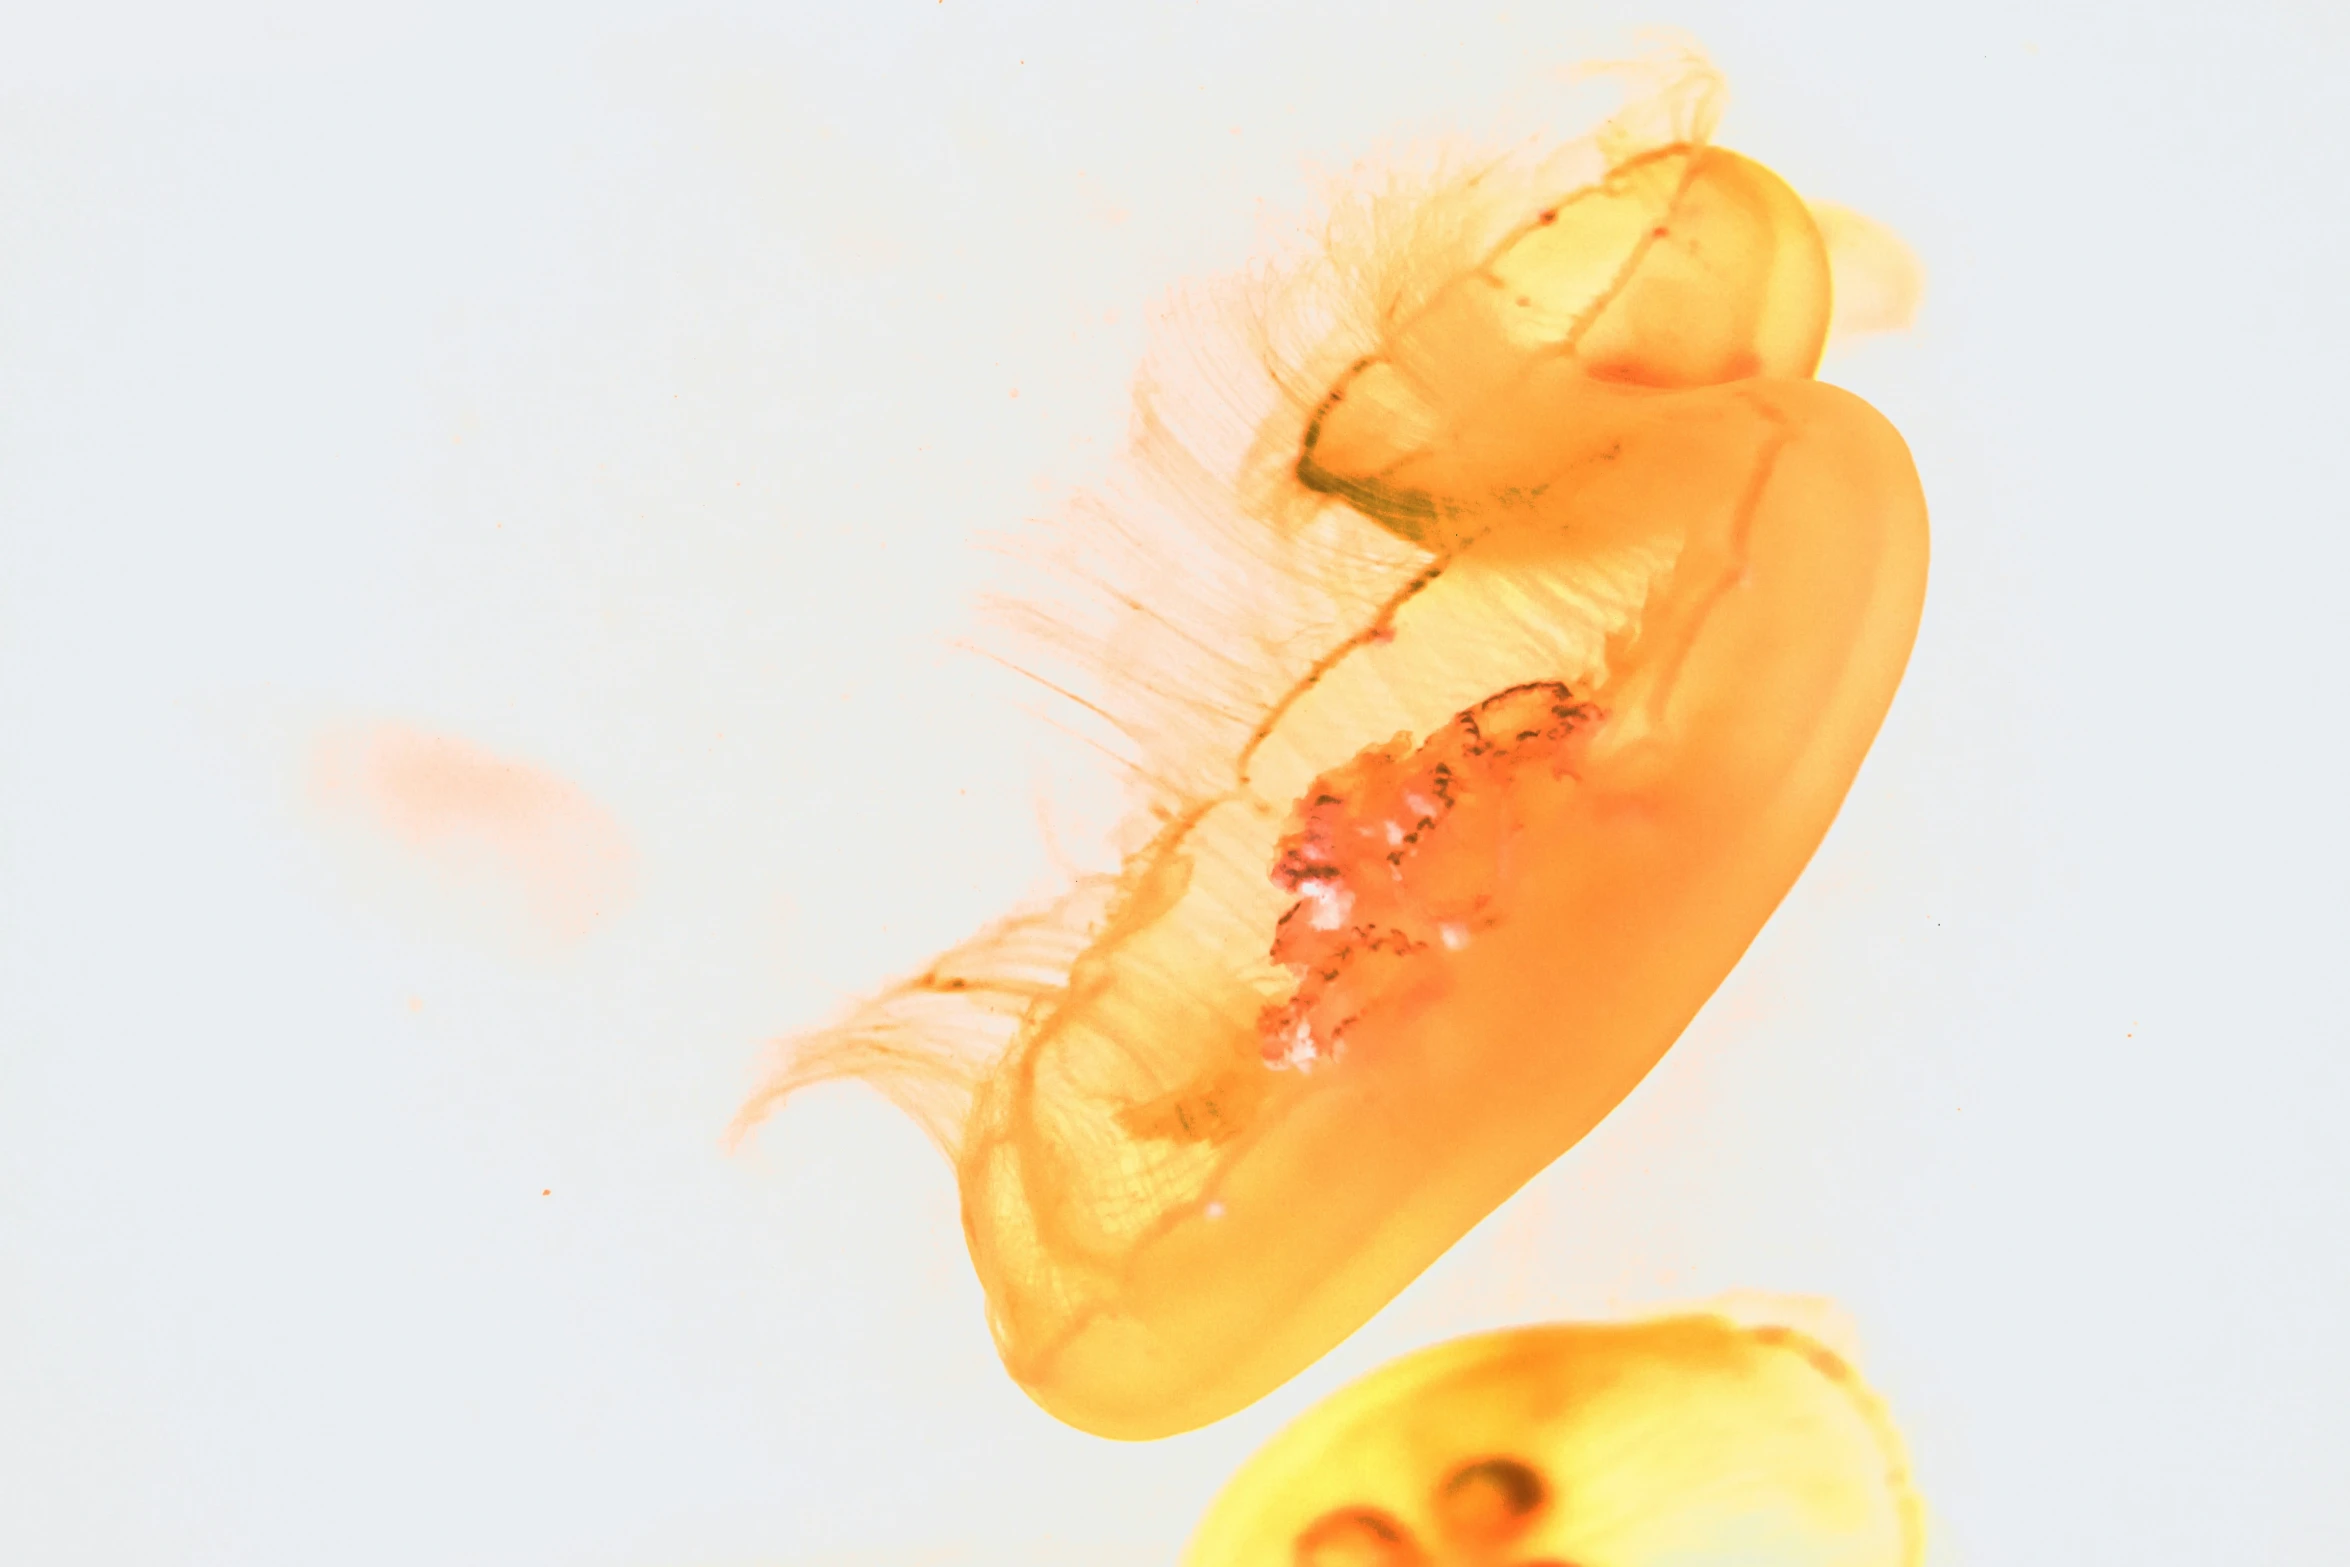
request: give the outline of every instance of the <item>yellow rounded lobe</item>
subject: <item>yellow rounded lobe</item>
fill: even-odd
[[[1247,1462],[1211,1506],[1182,1557],[1186,1567],[1294,1567],[1329,1562],[1475,1567],[1916,1567],[1923,1557],[1923,1516],[1900,1439],[1878,1399],[1840,1358],[1790,1328],[1741,1328],[1716,1317],[1694,1316],[1615,1326],[1548,1325],[1454,1340],[1394,1362],[1308,1411]]]

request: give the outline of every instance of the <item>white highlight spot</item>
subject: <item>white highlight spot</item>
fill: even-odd
[[[1310,906],[1309,923],[1314,930],[1329,931],[1343,928],[1353,908],[1354,896],[1345,886],[1334,881],[1312,880],[1302,884],[1298,891]]]

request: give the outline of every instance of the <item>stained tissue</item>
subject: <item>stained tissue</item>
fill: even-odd
[[[1333,202],[1315,246],[1169,311],[1167,342],[1139,386],[1132,484],[1074,514],[1042,552],[1078,591],[1025,622],[1128,754],[1134,799],[1122,863],[992,927],[826,1029],[788,1041],[742,1125],[808,1082],[860,1076],[912,1112],[956,1163],[970,1250],[1005,1367],[1047,1411],[1097,1434],[1144,1439],[1193,1428],[1250,1404],[1342,1340],[1511,1192],[1590,1131],[1650,1070],[1743,953],[1826,832],[1894,694],[1921,612],[1927,554],[1924,499],[1901,437],[1866,403],[1813,378],[1833,314],[1832,258],[1809,208],[1768,168],[1710,143],[1720,85],[1701,62],[1680,60],[1591,137],[1560,150],[1369,175]]]
[[[1457,950],[1489,926],[1496,901],[1506,902],[1516,883],[1515,820],[1530,791],[1572,786],[1576,741],[1599,717],[1560,683],[1542,682],[1501,693],[1451,721],[1419,746],[1405,733],[1315,781],[1279,844],[1271,879],[1299,899],[1276,925],[1271,956],[1297,977],[1295,993],[1263,1014],[1259,1031],[1268,1064],[1303,1067],[1340,1058],[1347,1026],[1409,980],[1431,944]]]

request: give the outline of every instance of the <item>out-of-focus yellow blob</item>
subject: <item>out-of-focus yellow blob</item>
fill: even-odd
[[[1186,1567],[1912,1567],[1923,1557],[1922,1510],[1911,1487],[1901,1441],[1878,1401],[1836,1354],[1790,1328],[1740,1328],[1718,1317],[1692,1316],[1621,1326],[1546,1325],[1457,1340],[1411,1355],[1350,1386],[1301,1417],[1244,1465],[1210,1509],[1184,1556]]]
[[[1250,1404],[1343,1339],[1512,1191],[1591,1130],[1650,1070],[1743,952],[1821,841],[1889,705],[1918,623],[1928,557],[1923,497],[1901,437],[1861,400],[1811,379],[1830,322],[1830,263],[1806,206],[1767,168],[1708,145],[1718,83],[1695,62],[1580,148],[1508,178],[1491,162],[1402,200],[1385,185],[1331,229],[1328,263],[1253,293],[1252,367],[1274,392],[1229,461],[1174,435],[1162,376],[1146,379],[1139,458],[1174,498],[1160,513],[1095,512],[1069,547],[1110,608],[1080,638],[1100,700],[1137,751],[1138,807],[1124,865],[1045,910],[1007,920],[822,1033],[795,1041],[744,1121],[807,1082],[867,1078],[915,1114],[956,1161],[968,1241],[1005,1366],[1046,1410],[1093,1433],[1143,1439],[1193,1428]],[[1246,378],[1221,359],[1194,377],[1220,393]]]

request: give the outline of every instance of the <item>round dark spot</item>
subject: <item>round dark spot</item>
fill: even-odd
[[[1349,1507],[1326,1513],[1298,1535],[1293,1552],[1294,1567],[1419,1567],[1427,1561],[1404,1524],[1379,1508]]]
[[[1485,1545],[1503,1543],[1523,1532],[1548,1500],[1548,1488],[1538,1472],[1518,1459],[1496,1456],[1469,1461],[1455,1469],[1437,1488],[1433,1508],[1446,1534],[1457,1541]]]

